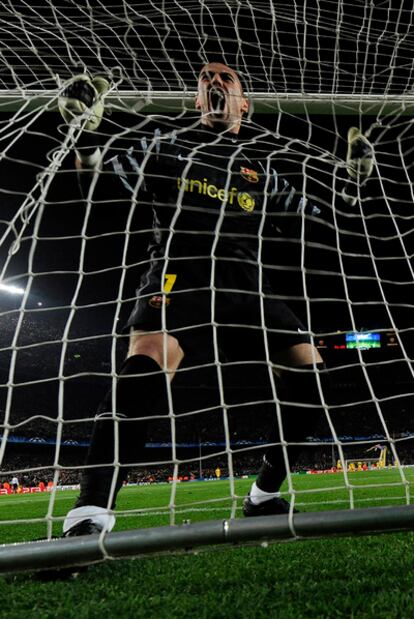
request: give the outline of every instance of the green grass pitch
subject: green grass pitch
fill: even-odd
[[[407,533],[276,543],[264,548],[260,546],[215,548],[195,554],[169,555],[132,560],[110,561],[94,566],[75,580],[41,583],[24,574],[0,577],[0,617],[5,618],[125,618],[165,619],[204,618],[321,618],[402,619],[414,617],[414,535]],[[0,544],[44,537],[46,531],[45,518],[49,512],[57,520],[53,531],[59,535],[62,517],[72,506],[77,492],[59,491],[52,511],[48,494],[0,496]],[[152,486],[128,487],[121,490],[117,506],[119,513],[116,530],[166,525],[171,522],[171,485],[161,484]],[[231,517],[230,482],[223,480],[177,484],[175,499],[175,523],[180,524],[185,520],[198,521]],[[405,485],[397,469],[349,474],[355,508],[404,504],[414,482],[414,469],[404,469]],[[345,509],[350,507],[350,490],[345,486],[343,475],[292,475],[297,507],[302,511]],[[235,480],[235,495],[242,497],[248,490],[252,480]],[[241,517],[241,499],[237,503],[236,517]]]

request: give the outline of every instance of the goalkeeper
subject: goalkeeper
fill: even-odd
[[[146,441],[148,419],[157,412],[183,359],[199,352],[206,335],[213,341],[213,325],[216,330],[220,361],[239,359],[264,360],[266,347],[275,370],[290,394],[285,400],[295,403],[281,407],[281,428],[276,422],[269,438],[270,443],[280,443],[281,430],[286,443],[302,443],[315,427],[323,411],[316,373],[324,380],[326,371],[321,355],[311,342],[305,328],[286,303],[277,299],[277,293],[259,267],[259,239],[265,234],[288,234],[288,225],[294,213],[317,217],[321,211],[293,186],[278,166],[283,164],[283,152],[275,162],[266,155],[257,137],[257,129],[242,122],[249,105],[237,73],[225,64],[214,62],[204,66],[199,75],[196,108],[200,113],[199,121],[188,128],[138,136],[119,152],[108,154],[99,142],[97,130],[103,116],[103,101],[109,85],[103,78],[75,77],[66,86],[59,103],[64,120],[83,124],[83,131],[77,144],[76,165],[85,181],[89,171],[110,171],[121,196],[125,193],[142,207],[150,203],[154,217],[153,234],[150,249],[150,266],[138,285],[136,302],[126,326],[129,333],[129,351],[119,373],[115,391],[107,394],[97,413],[79,497],[64,521],[64,536],[74,536],[111,530],[115,522],[113,511],[117,494],[130,465],[141,461]],[[278,493],[286,474],[285,451],[277,444],[267,449],[258,477],[244,503],[245,516],[288,513],[290,506]],[[372,172],[372,151],[369,143],[356,128],[349,133],[347,168],[350,178],[366,177]],[[293,444],[287,451],[289,467],[294,467],[301,447]]]

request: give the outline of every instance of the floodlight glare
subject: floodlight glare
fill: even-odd
[[[10,293],[10,294],[23,295],[25,291],[21,288],[16,286],[4,284],[0,283],[0,291],[4,291]]]

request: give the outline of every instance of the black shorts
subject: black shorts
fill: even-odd
[[[137,301],[125,327],[148,331],[165,331],[177,338],[185,353],[194,352],[216,331],[218,347],[229,358],[239,347],[243,352],[243,358],[256,358],[265,354],[266,344],[270,354],[289,348],[294,345],[311,341],[306,329],[285,302],[275,298],[275,293],[262,273],[261,291],[259,285],[259,272],[256,265],[244,263],[234,259],[216,259],[213,264],[210,258],[170,259],[166,265],[164,259],[153,263],[151,267],[142,277],[137,292]],[[212,275],[212,263],[215,269]]]

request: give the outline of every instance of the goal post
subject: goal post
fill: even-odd
[[[376,468],[377,470],[384,469],[387,465],[389,458],[388,453],[389,455],[388,446],[376,445],[365,450],[364,451],[362,456],[353,457],[345,460],[345,469],[351,471],[360,471],[365,470],[368,468]],[[337,469],[341,471],[342,465],[341,460],[337,460]],[[376,452],[376,454],[371,457],[366,457],[368,452]]]
[[[5,6],[4,49],[0,55],[0,191],[3,201],[0,217],[0,503],[10,508],[10,516],[0,516],[0,572],[60,567],[115,558],[215,546],[324,536],[413,530],[412,504],[414,423],[409,413],[414,403],[413,343],[414,233],[412,160],[414,99],[411,32],[414,13],[397,0],[391,0],[390,9],[350,0],[275,3],[271,0],[189,0],[105,5],[99,0],[83,3],[49,1],[45,6],[21,2]],[[277,158],[299,182],[297,189],[321,204],[322,218],[297,216],[291,233],[270,238],[259,228],[259,270],[277,284],[275,297],[291,306],[329,369],[313,368],[325,415],[318,428],[300,444],[304,451],[295,468],[287,466],[282,494],[293,506],[288,516],[242,519],[242,503],[261,464],[269,424],[281,418],[281,407],[288,406],[267,350],[270,330],[263,319],[257,334],[264,342],[265,358],[227,360],[218,355],[217,321],[212,317],[208,356],[196,355],[179,368],[164,402],[151,420],[146,459],[134,462],[115,514],[126,530],[78,540],[53,540],[61,531],[66,496],[75,499],[97,405],[116,382],[127,347],[122,327],[135,300],[136,283],[148,266],[147,246],[153,222],[134,195],[114,205],[97,191],[104,175],[95,174],[86,196],[80,197],[73,155],[81,131],[75,125],[68,131],[56,109],[65,80],[80,73],[105,75],[112,84],[105,100],[105,117],[99,132],[103,150],[119,143],[124,152],[137,141],[151,141],[155,126],[169,136],[200,118],[195,103],[198,72],[205,61],[225,61],[238,72],[251,105],[243,126],[256,133],[252,142],[268,167]],[[353,125],[368,135],[375,149],[374,172],[365,183],[356,186],[355,206],[344,203],[341,192],[346,175],[347,131]],[[349,474],[349,464],[367,461],[366,450],[377,443],[388,445],[377,460],[385,464],[387,455],[397,466],[374,473]],[[231,175],[224,186],[210,188],[199,179],[183,188],[231,196]],[[115,469],[121,469],[117,447],[113,448]],[[209,285],[216,295],[215,265]],[[256,171],[244,171],[253,187]],[[329,392],[324,386],[327,373],[332,381]],[[115,437],[119,431],[119,417],[114,417]],[[198,243],[199,229],[188,231]],[[292,445],[281,439],[286,455]]]
[[[108,560],[145,557],[152,554],[181,553],[190,554],[205,549],[213,549],[222,545],[234,546],[256,543],[265,548],[271,543],[334,536],[342,536],[412,531],[414,524],[414,505],[406,506],[343,510],[296,514],[291,518],[287,516],[262,516],[255,519],[254,526],[247,520],[234,519],[185,524],[175,527],[165,527],[115,532],[104,536],[92,535],[85,537],[0,546],[0,574],[10,574],[27,570],[45,572],[51,570],[87,566]]]

